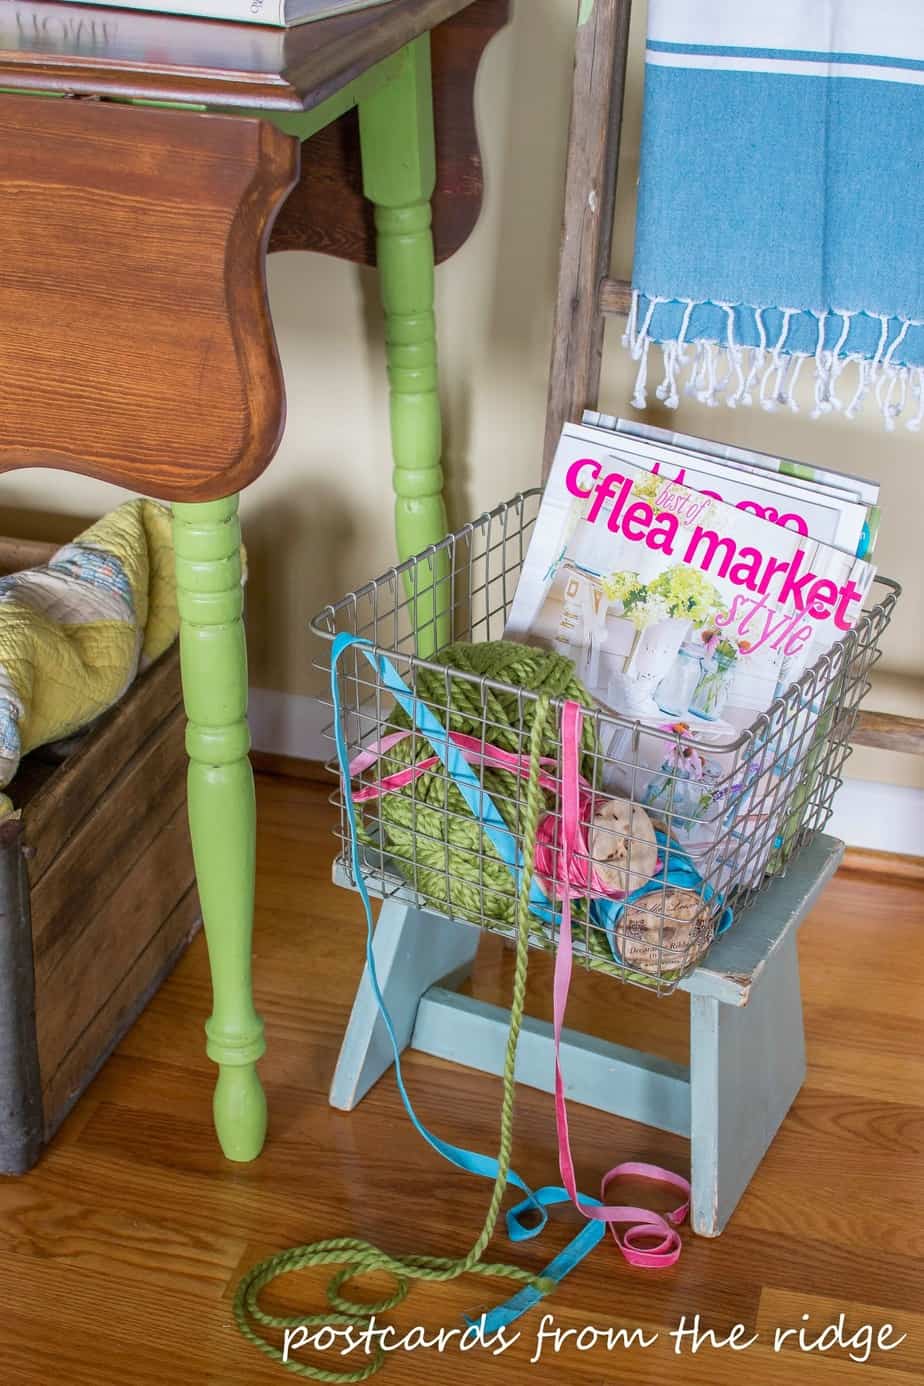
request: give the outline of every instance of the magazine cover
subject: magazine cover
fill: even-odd
[[[614,763],[604,787],[671,815],[671,828],[696,863],[712,850],[720,830],[733,753],[727,748],[859,617],[875,572],[870,564],[787,525],[771,521],[647,469],[628,456],[592,455],[580,426],[568,424],[562,434],[508,620],[506,637],[553,648],[574,660],[577,674],[604,710],[623,716],[604,750]],[[635,721],[655,732],[676,731],[716,748],[713,754],[686,756],[686,771],[678,762],[675,744],[663,735],[634,735]],[[764,764],[785,775],[770,743],[764,761],[752,762],[754,799]],[[804,713],[806,731],[821,709],[806,705]],[[686,793],[678,795],[679,778],[687,780]]]

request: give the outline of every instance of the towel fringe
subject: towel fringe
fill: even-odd
[[[916,415],[907,424],[908,429],[915,432],[919,431],[924,421],[924,368],[917,367],[912,370],[911,394],[918,400],[918,409]]]
[[[623,344],[638,364],[631,402],[640,411],[647,406],[649,355],[653,343],[661,348],[664,375],[653,393],[667,408],[678,408],[681,392],[711,408],[723,401],[731,409],[756,403],[768,413],[784,406],[797,413],[796,387],[806,360],[814,361],[814,419],[836,411],[852,421],[872,393],[887,430],[892,432],[912,401],[916,411],[905,423],[915,433],[924,426],[924,366],[895,361],[911,327],[924,327],[924,320],[876,314],[880,326],[877,349],[871,358],[846,348],[858,310],[839,308],[810,314],[817,322],[815,347],[806,351],[789,350],[787,344],[794,320],[804,311],[788,306],[776,310],[782,317],[774,343],[769,342],[765,315],[770,309],[722,301],[670,300],[634,289]],[[692,314],[697,307],[714,307],[726,315],[724,338],[704,337],[689,340]],[[683,305],[677,337],[662,340],[651,335],[657,307],[667,303]],[[756,347],[739,341],[736,310],[752,314],[758,338]],[[856,386],[847,406],[837,392],[840,378],[851,363],[857,367]]]

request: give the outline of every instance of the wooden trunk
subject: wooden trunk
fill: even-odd
[[[0,824],[0,1173],[23,1173],[35,1163],[42,1149],[199,929],[200,917],[186,817],[184,722],[176,645],[138,679],[124,697],[87,732],[61,748],[44,748],[25,758],[8,792],[22,816]],[[44,562],[55,547],[0,539],[0,573]]]

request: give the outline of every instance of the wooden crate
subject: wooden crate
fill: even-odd
[[[184,725],[176,645],[137,680],[127,694],[86,733],[64,748],[38,751],[26,758],[8,792],[23,816],[0,824],[0,1172],[21,1173],[29,1169],[87,1085],[178,959],[201,924],[186,817]],[[0,540],[0,574],[45,561],[55,546]]]

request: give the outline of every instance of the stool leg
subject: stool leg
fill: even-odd
[[[434,307],[434,260],[430,202],[435,182],[435,170],[429,38],[426,34],[404,48],[396,77],[359,100],[359,121],[365,195],[375,204],[379,282],[385,317],[385,336],[391,397],[390,408],[397,550],[401,561],[444,539],[448,529],[443,499],[442,444]],[[419,653],[427,655],[450,639],[448,565],[444,554],[434,558],[426,580],[415,570],[415,588],[408,590]]]
[[[691,996],[691,1105],[692,1223],[694,1231],[707,1237],[720,1235],[804,1081],[806,1067],[796,934],[793,929],[770,957],[746,1007],[727,1006],[710,997]]]
[[[399,1048],[403,1051],[411,1040],[420,999],[433,984],[444,981],[447,986],[457,986],[468,974],[478,948],[479,930],[473,926],[448,920],[391,900],[382,905],[375,931],[373,949],[379,985],[392,1020]],[[330,1105],[343,1110],[352,1110],[393,1062],[392,1048],[373,993],[367,966],[358,987],[330,1090]]]
[[[212,972],[213,1012],[206,1025],[208,1056],[220,1066],[212,1110],[221,1147],[228,1159],[247,1162],[260,1154],[266,1130],[266,1102],[254,1064],[265,1051],[262,1022],[254,1010],[251,980],[251,952],[255,857],[255,806],[247,720],[247,667],[242,612],[240,534],[237,497],[217,501],[173,506],[183,688],[187,716],[188,808],[195,867]]]

